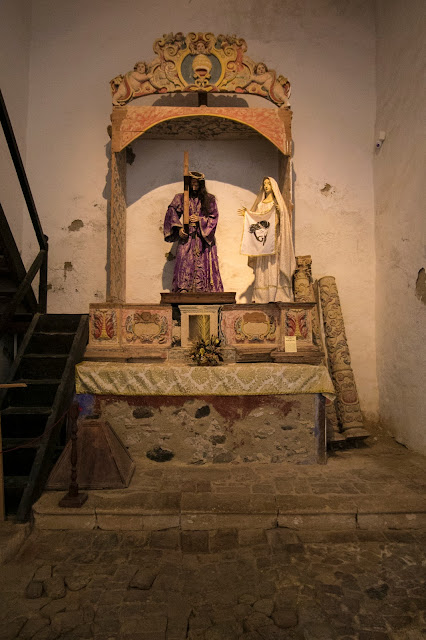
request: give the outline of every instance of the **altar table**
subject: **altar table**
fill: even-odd
[[[315,395],[315,433],[318,463],[326,463],[325,398],[334,399],[334,389],[327,368],[321,365],[310,365],[279,363],[236,363],[204,367],[181,363],[156,364],[138,363],[94,362],[85,361],[76,366],[76,394],[87,394],[117,396],[263,396],[309,394]]]

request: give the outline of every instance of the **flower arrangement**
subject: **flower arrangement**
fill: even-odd
[[[190,356],[193,362],[199,366],[218,366],[223,360],[223,358],[219,352],[219,348],[221,343],[221,340],[215,336],[211,336],[209,340],[201,339],[196,342]]]

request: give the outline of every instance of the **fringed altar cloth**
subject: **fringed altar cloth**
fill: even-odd
[[[96,362],[83,362],[76,366],[76,390],[78,394],[116,395],[137,396],[141,395],[156,396],[203,396],[212,395],[219,396],[309,394],[322,394],[330,400],[334,399],[334,388],[326,367],[300,364],[274,363],[240,363],[209,367],[204,367],[182,364],[159,364]]]

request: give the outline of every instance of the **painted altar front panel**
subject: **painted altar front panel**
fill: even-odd
[[[129,304],[117,305],[105,303],[90,304],[89,321],[89,345],[84,357],[88,358],[108,360],[123,360],[137,358],[166,358],[167,352],[172,343],[172,308],[168,305],[133,305]]]
[[[256,347],[273,349],[278,345],[279,335],[279,318],[280,314],[279,310],[275,305],[267,304],[255,304],[245,305],[237,304],[223,306],[220,315],[220,331],[226,345],[241,348],[251,348]]]

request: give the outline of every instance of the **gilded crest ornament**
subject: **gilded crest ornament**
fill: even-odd
[[[182,32],[165,34],[154,42],[153,49],[156,57],[150,62],[137,61],[133,69],[124,75],[120,74],[110,81],[113,102],[113,106],[123,106],[135,98],[155,93],[195,92],[236,93],[259,95],[273,102],[278,106],[289,107],[290,84],[287,78],[268,68],[264,62],[256,62],[246,55],[247,47],[245,40],[234,35],[215,35],[209,32],[191,32],[185,36]]]

